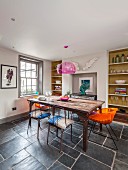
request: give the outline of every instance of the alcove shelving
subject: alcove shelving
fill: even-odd
[[[122,49],[120,50],[110,51],[109,54],[108,75],[108,106],[111,107],[117,107],[118,109],[119,110],[115,119],[116,120],[123,122],[127,122],[128,124],[128,49]],[[125,80],[125,83],[121,83],[117,84],[116,80]]]
[[[51,83],[52,95],[59,96],[63,95],[62,94],[62,75],[57,73],[57,65],[62,63],[62,60],[58,60],[60,61],[52,61],[51,68]]]

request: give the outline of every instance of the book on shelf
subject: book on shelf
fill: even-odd
[[[115,94],[119,94],[126,95],[126,88],[116,88],[115,90]]]

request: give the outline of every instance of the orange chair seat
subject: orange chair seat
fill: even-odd
[[[107,113],[102,114],[98,113],[97,113],[93,115],[91,115],[90,114],[89,119],[95,122],[103,124],[110,124],[112,121],[113,120],[111,114]]]
[[[43,111],[47,110],[51,107],[43,105],[36,103],[35,102],[35,107],[36,107],[42,110]]]

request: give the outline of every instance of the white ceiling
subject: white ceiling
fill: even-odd
[[[56,59],[60,59],[74,56],[85,55],[118,48],[128,47],[128,0],[0,0],[0,46],[7,48],[26,54],[51,60]],[[63,48],[64,45],[69,45],[68,49]],[[15,22],[11,21],[11,18],[15,18]]]

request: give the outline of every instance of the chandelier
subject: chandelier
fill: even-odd
[[[76,68],[74,64],[71,62],[62,62],[62,63],[57,65],[57,73],[60,74],[74,74],[76,72]]]

